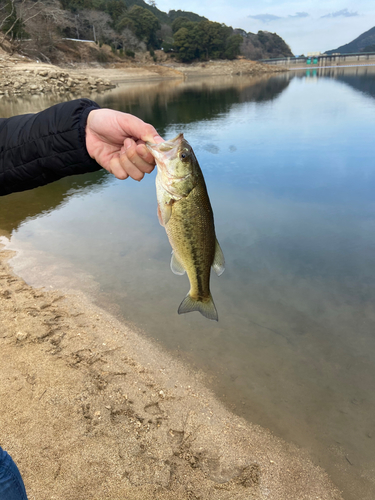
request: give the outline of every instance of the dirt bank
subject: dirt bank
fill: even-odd
[[[95,91],[102,91],[116,86],[110,80],[104,79],[100,76],[95,78],[82,72],[71,72],[53,65],[43,64],[39,64],[34,61],[27,60],[20,57],[7,57],[3,55],[0,58],[0,95],[6,98],[10,96],[18,96],[34,94],[65,94],[66,92],[79,94],[83,94]]]
[[[206,76],[230,76],[241,75],[258,76],[285,71],[285,68],[280,68],[241,59],[233,61],[212,61],[205,63],[195,63],[188,65],[179,64],[168,58],[162,57],[166,54],[159,55],[160,62],[156,64],[146,61],[133,61],[117,62],[104,65],[97,63],[77,63],[60,66],[38,62],[19,55],[10,56],[4,52],[0,52],[0,96],[4,97],[37,94],[58,94],[71,93],[78,96],[87,94],[94,91],[104,91],[122,82],[149,81],[172,79],[182,79]]]
[[[233,61],[223,60],[195,63],[182,65],[177,63],[169,64],[173,68],[184,73],[185,77],[202,76],[216,76],[223,75],[240,76],[244,75],[255,76],[260,76],[268,74],[278,73],[288,71],[285,67],[278,67],[244,59],[237,59]]]
[[[6,248],[0,251],[0,428],[0,444],[11,453],[20,467],[30,499],[46,500],[165,499],[233,500],[237,499],[308,500],[337,500],[341,497],[324,472],[312,464],[304,452],[274,437],[266,430],[246,422],[227,411],[204,386],[202,374],[193,373],[146,340],[140,334],[89,303],[85,297],[32,288],[12,273],[7,264],[11,254]]]

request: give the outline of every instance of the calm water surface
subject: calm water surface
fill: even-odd
[[[375,496],[375,177],[374,146],[375,122],[375,70],[371,68],[348,68],[335,71],[290,73],[262,80],[241,79],[163,83],[120,87],[109,93],[93,97],[102,105],[130,112],[154,124],[167,140],[182,131],[193,147],[204,172],[215,215],[217,234],[226,258],[226,272],[219,278],[212,276],[212,292],[219,314],[219,324],[195,314],[177,316],[178,305],[188,291],[188,279],[173,275],[169,269],[170,245],[157,219],[154,173],[141,183],[117,181],[104,172],[66,179],[31,192],[16,194],[0,199],[0,228],[10,233],[12,246],[26,250],[27,259],[18,263],[19,272],[31,283],[42,285],[46,270],[66,278],[72,286],[89,290],[101,304],[138,326],[167,349],[210,375],[212,388],[235,412],[308,450],[314,461],[324,467],[349,500],[373,500]],[[0,101],[0,116],[38,110],[54,103],[52,99]]]

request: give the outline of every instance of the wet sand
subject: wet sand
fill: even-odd
[[[324,471],[310,461],[306,452],[275,437],[267,430],[247,422],[231,413],[205,388],[203,374],[196,373],[172,358],[130,325],[124,324],[91,303],[84,295],[33,288],[13,273],[8,263],[13,253],[6,249],[8,238],[2,237],[3,246],[0,254],[0,443],[15,459],[23,475],[29,498],[41,500],[124,499],[201,499],[337,500],[342,498]]]

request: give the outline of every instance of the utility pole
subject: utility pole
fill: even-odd
[[[79,14],[75,15],[75,24],[77,39],[81,38],[79,37],[79,33],[78,26],[79,26],[78,22]]]

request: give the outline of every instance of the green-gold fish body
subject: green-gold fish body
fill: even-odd
[[[158,144],[145,144],[154,156],[158,170],[156,182],[159,221],[166,231],[173,250],[171,264],[172,271],[176,274],[182,274],[187,273],[190,283],[190,291],[180,305],[178,310],[179,314],[197,310],[209,319],[218,320],[217,312],[210,291],[209,283],[211,266],[219,276],[224,270],[224,257],[215,235],[214,218],[203,175],[193,150],[181,133],[175,139]]]

